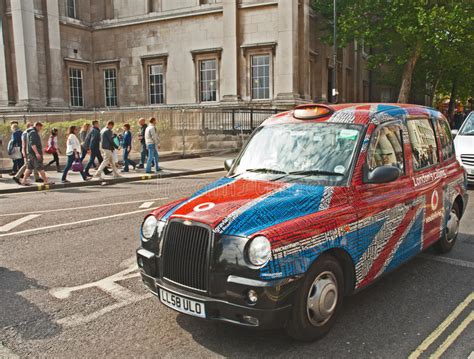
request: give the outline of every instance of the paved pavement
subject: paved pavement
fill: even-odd
[[[444,358],[467,358],[474,350],[474,325],[472,315],[474,308],[474,201],[471,201],[461,225],[461,233],[452,252],[444,256],[435,256],[431,250],[419,256],[367,289],[347,299],[340,317],[330,334],[315,343],[303,344],[287,338],[281,330],[267,331],[254,331],[192,318],[167,309],[143,289],[134,262],[134,251],[138,245],[139,226],[144,215],[152,208],[187,195],[220,176],[224,172],[211,174],[119,184],[113,186],[72,188],[42,192],[0,195],[0,357],[10,356],[81,357],[85,358],[102,356],[117,357],[255,357],[396,358],[406,358],[418,349],[423,350],[422,359],[445,349]]]
[[[94,179],[87,182],[83,181],[79,173],[69,172],[67,178],[71,183],[65,184],[61,183],[62,174],[55,171],[46,171],[50,181],[54,182],[54,185],[46,186],[40,183],[31,182],[32,185],[28,187],[22,186],[13,181],[11,176],[4,174],[0,180],[0,193],[25,192],[63,188],[68,188],[82,186],[96,186],[101,185],[146,180],[152,178],[175,177],[187,174],[193,174],[223,170],[224,166],[224,160],[234,155],[228,155],[226,156],[214,156],[172,160],[159,163],[163,171],[157,174],[147,175],[143,169],[134,170],[131,167],[128,173],[124,173],[120,172],[121,178],[114,178],[111,176],[104,176],[105,182],[98,179]],[[90,170],[91,174],[94,174],[94,170]],[[34,180],[32,175],[29,180]]]

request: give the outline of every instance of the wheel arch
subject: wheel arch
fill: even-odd
[[[325,254],[333,256],[340,264],[343,271],[344,279],[344,295],[349,295],[354,291],[355,287],[355,266],[353,261],[351,257],[345,249],[337,247],[339,248],[332,248],[325,251],[320,254],[323,255]]]
[[[458,194],[455,199],[454,201],[455,205],[456,203],[460,212],[460,216],[462,217],[464,212],[464,201],[461,195]]]

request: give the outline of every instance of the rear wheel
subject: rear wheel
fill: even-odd
[[[451,209],[446,227],[443,232],[442,236],[433,246],[436,252],[441,253],[446,253],[450,251],[454,245],[459,231],[460,214],[460,210],[457,204],[458,203],[454,203]]]
[[[297,293],[293,307],[292,314],[286,329],[288,334],[295,339],[303,341],[313,341],[327,334],[332,326],[342,305],[343,299],[344,278],[342,269],[337,260],[329,254],[324,254],[313,265],[306,275],[302,284]]]

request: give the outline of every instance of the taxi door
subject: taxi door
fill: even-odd
[[[444,196],[444,184],[446,173],[440,161],[440,153],[432,119],[428,115],[408,116],[406,121],[411,147],[411,159],[413,190],[417,195],[421,197],[424,204],[424,213],[422,237],[422,251],[439,239],[441,235],[443,227],[443,220],[445,213],[443,202]]]
[[[362,183],[355,184],[355,195],[357,200],[356,209],[358,216],[360,256],[356,264],[356,287],[361,287],[371,282],[386,270],[395,254],[401,241],[406,234],[406,230],[415,215],[414,202],[414,195],[411,184],[411,179],[408,173],[405,158],[407,150],[404,140],[407,136],[405,126],[401,120],[394,120],[377,126],[371,137],[367,153],[367,158],[364,164]],[[401,172],[397,179],[383,183],[371,183],[366,177],[367,173],[384,166],[390,166],[397,167]]]

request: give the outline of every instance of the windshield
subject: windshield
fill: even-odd
[[[474,135],[474,112],[471,112],[465,120],[459,131],[458,135]]]
[[[247,172],[254,173],[263,173],[278,175],[282,178],[297,176],[331,178],[331,181],[341,181],[349,177],[351,165],[360,135],[362,126],[349,124],[319,123],[300,123],[296,124],[281,124],[262,127],[257,130],[235,164],[230,175],[236,176]]]

